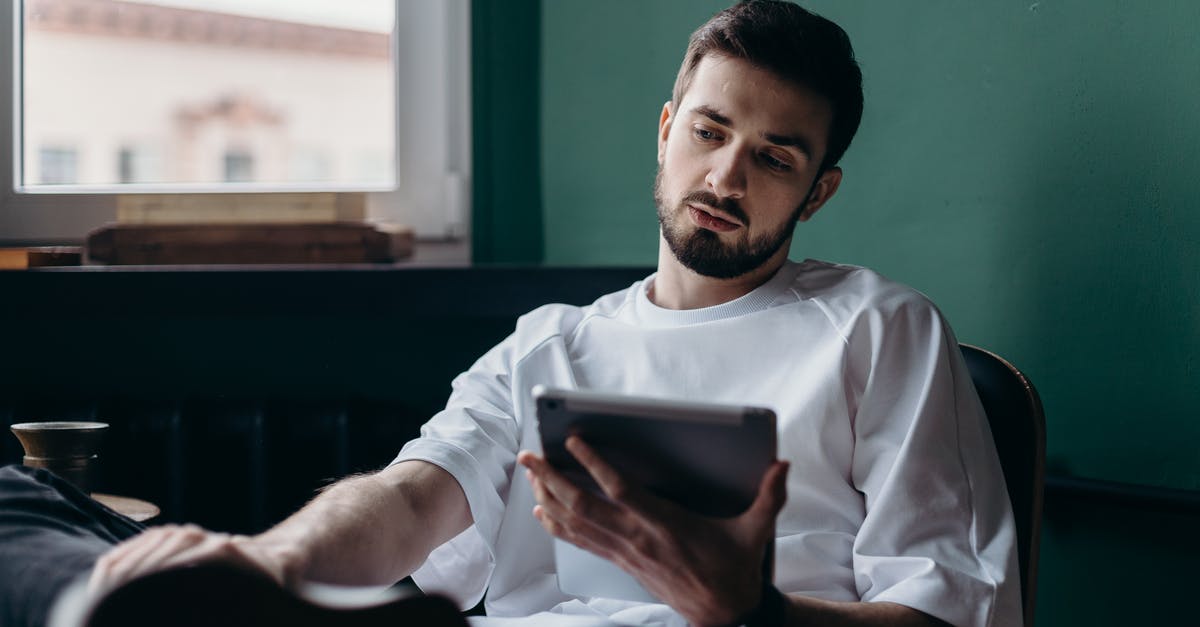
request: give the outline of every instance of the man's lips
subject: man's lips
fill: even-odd
[[[741,228],[742,225],[734,221],[729,217],[718,215],[713,209],[694,204],[688,204],[687,208],[689,216],[696,225],[713,231],[722,232],[728,232]]]

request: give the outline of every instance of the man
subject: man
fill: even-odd
[[[753,0],[723,11],[693,34],[672,95],[660,114],[655,194],[662,234],[656,275],[585,307],[546,306],[523,317],[511,336],[456,379],[447,405],[384,471],[336,484],[287,521],[256,537],[231,537],[184,526],[151,529],[103,554],[90,574],[93,589],[107,590],[143,573],[208,559],[224,559],[266,572],[283,586],[306,580],[347,584],[387,584],[410,574],[424,589],[450,593],[468,607],[483,597],[490,615],[518,616],[547,611],[608,617],[624,623],[883,625],[1011,625],[1020,623],[1014,532],[1003,481],[986,423],[950,330],[926,299],[863,268],[786,260],[793,231],[833,197],[843,177],[837,163],[857,128],[862,108],[861,77],[842,29],[789,3]],[[640,492],[576,438],[568,446],[611,497],[604,500],[577,489],[540,459],[531,389],[535,384],[770,406],[779,414],[779,461],[768,470],[753,506],[738,518],[717,521],[692,514]],[[569,596],[559,591],[554,571],[552,535],[613,561],[665,602],[661,605]],[[774,538],[775,585],[760,575],[764,551]]]

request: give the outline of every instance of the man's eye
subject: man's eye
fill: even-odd
[[[770,155],[771,154],[764,153],[761,157],[762,161],[770,168],[777,171],[784,172],[791,170],[791,165]]]
[[[713,141],[719,139],[719,135],[711,130],[703,128],[695,128],[694,133],[695,137],[703,141]]]

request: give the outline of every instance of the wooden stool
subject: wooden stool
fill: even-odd
[[[89,495],[95,500],[108,508],[137,522],[146,522],[158,516],[161,512],[160,508],[154,504],[143,500],[130,497],[105,494],[101,493],[93,493]]]
[[[86,492],[91,492],[92,480],[101,442],[108,427],[106,423],[82,421],[46,421],[14,424],[10,428],[25,449],[24,466],[47,469]],[[106,507],[135,521],[142,522],[155,518],[161,513],[161,509],[152,503],[135,498],[99,493],[91,493],[92,498]]]

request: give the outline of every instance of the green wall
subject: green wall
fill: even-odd
[[[1181,488],[1200,488],[1200,393],[1196,355],[1200,342],[1200,47],[1200,2],[1138,4],[1110,2],[858,2],[829,0],[805,4],[843,24],[855,42],[865,75],[867,106],[861,131],[843,162],[846,178],[837,197],[810,223],[800,225],[792,255],[868,265],[927,293],[946,311],[962,340],[993,347],[1026,369],[1042,390],[1049,414],[1050,457],[1058,472]],[[558,0],[543,3],[542,164],[546,264],[654,264],[657,230],[649,192],[654,174],[654,129],[691,28],[726,3],[718,1],[597,2]]]
[[[870,266],[927,293],[945,310],[961,340],[992,348],[1025,369],[1042,393],[1048,416],[1048,465],[1055,474],[1200,490],[1200,206],[1200,3],[1188,1],[1135,3],[1104,0],[870,2],[863,0],[811,0],[802,4],[840,23],[853,38],[866,80],[866,108],[862,128],[843,162],[846,176],[839,195],[797,233],[792,258],[813,257]],[[549,264],[654,264],[657,229],[651,199],[655,129],[690,31],[727,2],[715,0],[548,0],[541,3],[541,163],[545,262]],[[1186,593],[1184,567],[1170,565],[1169,555],[1200,556],[1195,536],[1170,543],[1164,538],[1195,526],[1195,520],[1049,504],[1039,618],[1047,624],[1116,624],[1139,615],[1132,599],[1145,592],[1162,611],[1162,593]],[[1106,591],[1097,577],[1134,578]]]

